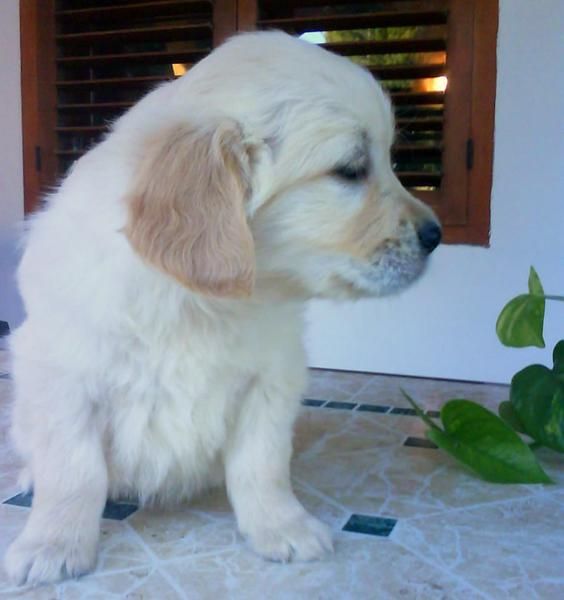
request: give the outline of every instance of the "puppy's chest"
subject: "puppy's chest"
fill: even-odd
[[[151,357],[136,377],[132,375],[124,380],[121,386],[114,388],[108,407],[109,434],[115,454],[115,461],[127,471],[130,459],[136,466],[154,459],[157,453],[162,464],[175,463],[174,457],[185,459],[204,449],[208,458],[200,457],[205,464],[216,451],[223,446],[229,423],[237,413],[247,393],[254,381],[254,376],[245,369],[237,368],[223,362],[205,360],[204,356],[194,356],[189,353],[170,355],[165,353],[160,357]]]
[[[135,323],[135,335],[125,335],[113,349],[112,358],[114,381],[110,382],[113,406],[144,407],[148,410],[157,411],[164,407],[195,411],[197,406],[217,407],[236,402],[249,386],[249,382],[267,378],[286,377],[294,368],[303,369],[303,362],[299,330],[291,320],[277,315],[258,313],[236,323],[194,323],[192,319],[181,319],[169,324],[158,323],[142,327]]]

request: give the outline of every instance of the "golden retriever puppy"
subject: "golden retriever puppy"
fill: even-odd
[[[179,79],[153,90],[113,125],[111,133],[77,162],[43,211],[32,220],[18,280],[28,317],[11,338],[15,391],[13,438],[25,464],[21,484],[35,492],[28,523],[7,552],[5,563],[10,577],[17,582],[49,582],[87,572],[95,566],[101,514],[107,497],[133,497],[142,502],[179,502],[211,486],[225,484],[242,534],[258,554],[277,561],[317,559],[332,548],[330,531],[304,509],[292,492],[289,472],[292,430],[306,382],[306,362],[301,339],[304,302],[311,298],[354,298],[397,293],[420,275],[442,232],[433,213],[402,187],[392,172],[389,155],[395,129],[389,100],[369,73],[345,59],[276,31],[236,36]]]

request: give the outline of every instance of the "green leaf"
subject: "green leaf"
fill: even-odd
[[[556,345],[553,351],[553,361],[554,365],[553,369],[554,373],[560,376],[564,375],[564,340],[560,340]]]
[[[545,297],[528,294],[524,294],[510,300],[501,311],[496,324],[496,331],[499,339],[505,346],[516,347],[536,346],[544,349],[543,329],[545,306]],[[537,284],[533,283],[533,287]]]
[[[544,296],[544,290],[539,277],[535,269],[531,265],[530,270],[528,283],[528,287],[530,295]]]
[[[531,365],[520,371],[514,376],[511,383],[510,400],[513,407],[524,427],[527,434],[543,445],[560,452],[564,452],[564,379],[559,371],[562,367],[562,341],[555,347],[555,369],[551,370],[542,365]]]
[[[499,416],[510,426],[516,431],[521,433],[525,433],[525,429],[513,407],[510,401],[504,401],[499,404],[498,410]]]
[[[445,431],[434,429],[428,430],[427,435],[431,441],[470,468],[487,481],[502,483],[551,483],[550,479],[542,469],[531,450],[512,429],[493,413],[476,403],[466,400],[457,399],[446,403],[440,412]]]

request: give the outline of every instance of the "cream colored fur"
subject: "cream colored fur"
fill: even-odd
[[[312,297],[349,298],[390,294],[403,289],[422,272],[427,258],[418,243],[416,228],[434,215],[400,186],[390,167],[390,148],[394,133],[389,100],[369,74],[349,61],[279,33],[259,33],[237,36],[178,80],[155,89],[115,123],[106,139],[80,159],[43,210],[33,218],[18,278],[28,317],[11,338],[15,389],[12,436],[25,464],[21,482],[35,490],[32,511],[25,528],[7,552],[6,568],[13,581],[37,583],[85,573],[95,566],[100,517],[106,497],[131,496],[145,502],[177,502],[225,481],[240,529],[255,551],[273,560],[313,560],[332,548],[329,530],[305,511],[292,493],[289,470],[293,424],[306,383],[306,362],[301,340],[303,302]],[[341,165],[366,165],[367,176],[351,182],[334,171]]]

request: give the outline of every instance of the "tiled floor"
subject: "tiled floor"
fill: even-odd
[[[121,598],[142,599],[306,599],[406,599],[564,599],[564,457],[548,452],[540,453],[550,475],[558,482],[556,486],[494,485],[478,481],[438,450],[421,444],[425,426],[407,410],[399,388],[403,387],[432,412],[450,397],[470,397],[492,408],[507,396],[507,387],[382,376],[313,371],[310,389],[296,429],[293,474],[297,494],[309,510],[332,527],[335,537],[335,554],[320,562],[284,565],[266,562],[252,554],[240,540],[224,493],[218,492],[174,511],[137,510],[122,520],[104,519],[99,564],[95,573],[76,581],[33,589],[12,588],[0,573],[0,598],[67,599]],[[14,458],[6,440],[6,416],[11,386],[6,353],[0,350],[0,501],[17,495]],[[0,503],[0,555],[21,528],[29,508]]]

